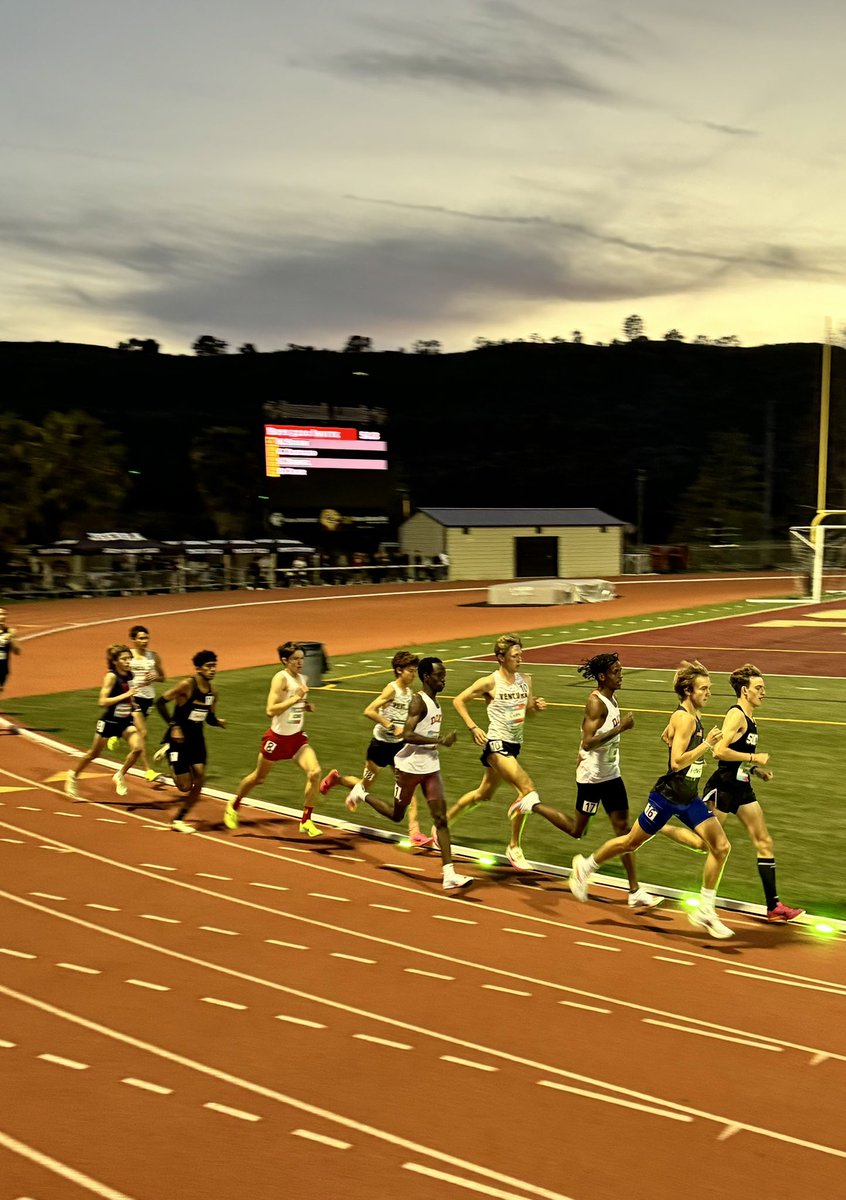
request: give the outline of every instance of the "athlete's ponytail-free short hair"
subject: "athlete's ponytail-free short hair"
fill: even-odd
[[[194,667],[198,669],[211,663],[216,663],[218,658],[216,652],[206,649],[198,652],[193,656],[192,661]]]
[[[577,668],[578,672],[586,680],[592,679],[598,683],[601,675],[607,673],[612,666],[620,660],[616,652],[607,652],[595,655]]]
[[[124,653],[131,653],[129,647],[123,644],[112,644],[107,648],[106,655],[107,664],[110,670],[114,670],[118,658]]]
[[[147,627],[140,624],[136,624],[129,629],[129,636],[130,640],[134,640],[140,633],[147,633],[149,636],[149,631]]]
[[[493,650],[497,659],[501,660],[505,657],[509,650],[515,647],[522,648],[522,640],[517,634],[508,633],[500,636],[494,644]]]
[[[761,673],[756,666],[750,663],[746,663],[731,674],[730,679],[730,684],[736,696],[740,697],[743,687],[749,687],[752,677],[762,677]]]
[[[693,689],[695,685],[696,678],[701,676],[710,677],[708,670],[700,661],[696,660],[691,661],[683,660],[676,672],[673,681],[673,689],[682,701]]]
[[[391,661],[391,667],[398,676],[404,670],[411,667],[417,667],[419,662],[418,656],[406,650],[396,652]]]
[[[437,657],[430,656],[422,658],[418,665],[418,675],[422,683],[431,674],[434,666],[438,664],[443,665],[443,661]]]
[[[285,662],[296,652],[301,649],[300,645],[291,641],[287,641],[279,646],[277,651],[280,662]]]

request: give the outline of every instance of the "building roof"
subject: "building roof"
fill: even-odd
[[[523,527],[528,526],[571,527],[622,526],[627,523],[596,508],[422,508],[418,510],[444,527]]]

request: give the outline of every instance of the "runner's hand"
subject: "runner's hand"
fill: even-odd
[[[455,742],[457,738],[457,733],[453,730],[439,738],[439,744],[445,747],[451,747]]]

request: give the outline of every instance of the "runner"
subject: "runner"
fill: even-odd
[[[441,735],[442,713],[437,697],[445,687],[446,669],[441,659],[427,656],[418,663],[418,674],[423,687],[412,699],[402,735],[404,744],[395,757],[396,780],[393,805],[368,793],[362,782],[354,785],[344,803],[350,811],[355,811],[359,802],[365,802],[391,821],[401,822],[418,786],[430,809],[443,862],[443,888],[447,891],[460,890],[474,882],[473,878],[459,874],[454,868],[438,751],[439,746],[450,747],[456,742],[456,732]]]
[[[482,749],[483,778],[476,789],[463,795],[449,811],[447,820],[451,824],[462,814],[491,799],[504,780],[516,789],[519,799],[532,804],[540,800],[529,775],[517,760],[522,748],[526,715],[546,709],[546,700],[532,696],[531,677],[520,674],[523,650],[521,639],[516,634],[503,634],[493,646],[498,665],[497,671],[476,681],[453,700],[454,707],[470,731],[473,742]],[[532,869],[519,844],[526,818],[525,812],[513,806],[508,810],[511,821],[511,836],[505,852],[510,864],[519,870],[528,871]],[[483,697],[487,705],[487,732],[476,724],[468,711],[467,703]]]
[[[568,885],[578,900],[587,901],[590,876],[605,862],[625,853],[634,852],[654,835],[674,816],[702,839],[707,848],[700,905],[687,911],[692,924],[704,928],[715,938],[726,939],[735,935],[718,917],[715,908],[716,891],[731,847],[720,825],[698,794],[698,783],[702,773],[705,755],[722,740],[721,730],[716,726],[704,737],[699,714],[710,698],[710,675],[699,661],[683,661],[675,675],[673,685],[679,704],[668,726],[670,740],[668,771],[657,780],[642,812],[626,835],[609,840],[588,858],[576,855]]]
[[[731,673],[730,684],[739,701],[726,712],[722,728],[722,740],[713,753],[719,761],[716,770],[705,785],[704,798],[722,827],[730,814],[735,814],[746,829],[757,852],[757,866],[765,897],[768,921],[785,923],[800,917],[806,910],[785,905],[779,898],[776,885],[776,865],[772,838],[768,830],[763,811],[751,784],[751,776],[768,783],[774,776],[768,767],[769,755],[758,751],[758,730],[754,715],[763,702],[766,692],[763,676],[754,665],[748,663]]]
[[[374,735],[367,748],[365,765],[361,777],[342,775],[333,767],[321,781],[318,790],[324,795],[340,783],[349,790],[360,782],[366,789],[374,782],[381,769],[394,766],[394,760],[403,743],[401,734],[406,722],[413,693],[411,685],[417,673],[418,657],[405,649],[394,655],[391,664],[395,677],[364,710],[364,716],[375,723]],[[422,833],[419,826],[416,794],[408,806],[409,835],[412,844],[419,846],[432,845],[433,838]]]
[[[160,656],[149,648],[150,635],[148,629],[142,625],[134,625],[129,631],[129,644],[132,651],[131,667],[133,675],[133,682],[138,685],[135,697],[135,701],[146,722],[155,701],[155,683],[164,681],[166,677]],[[145,773],[146,779],[157,784],[164,784],[170,782],[164,775],[152,769],[147,761],[146,740],[140,757],[140,764]],[[113,739],[109,739],[108,750],[114,751],[117,747],[112,745]]]
[[[101,754],[109,739],[114,738],[117,744],[125,740],[129,746],[129,752],[123,764],[114,774],[113,783],[118,796],[126,796],[128,791],[124,776],[140,756],[146,731],[143,717],[135,702],[136,688],[133,684],[131,666],[131,652],[126,645],[116,644],[106,649],[107,670],[99,694],[99,704],[102,711],[95,727],[95,735],[90,749],[67,774],[64,788],[65,794],[79,800],[78,777],[93,760]]]
[[[215,711],[218,695],[213,683],[218,664],[216,652],[203,649],[193,656],[194,675],[185,678],[156,699],[156,707],[167,727],[165,738],[168,759],[177,789],[183,794],[183,801],[171,824],[172,831],[187,834],[195,833],[195,827],[187,822],[186,818],[200,796],[205,777],[207,754],[203,728],[208,724],[225,728],[226,723]],[[172,717],[166,707],[171,700],[175,703]]]
[[[287,642],[278,647],[278,655],[283,668],[272,677],[265,713],[271,718],[271,726],[262,736],[256,767],[240,783],[235,798],[227,803],[224,813],[224,824],[232,830],[239,827],[238,811],[244,798],[265,780],[276,762],[293,761],[306,773],[305,802],[298,828],[312,837],[320,837],[322,832],[312,819],[321,767],[303,729],[305,713],[315,711],[314,705],[307,699],[309,687],[302,673],[305,652],[296,643]]]
[[[17,637],[17,630],[9,627],[7,621],[7,613],[5,608],[0,608],[0,696],[2,696],[9,674],[11,664],[10,659],[12,655],[19,655],[21,650]]]

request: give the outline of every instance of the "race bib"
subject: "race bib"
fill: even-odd
[[[691,780],[698,780],[702,775],[704,767],[704,760],[701,758],[691,764],[687,770],[687,778]]]
[[[500,754],[503,749],[503,744],[502,740],[488,740],[488,747],[490,752]]]
[[[753,763],[742,762],[738,764],[736,775],[737,782],[745,783],[749,783]]]
[[[132,712],[132,705],[127,702],[116,704],[114,710],[114,716],[118,718],[124,718],[130,716]]]
[[[96,723],[95,729],[98,734],[104,734],[106,726],[105,720],[101,718]]]
[[[271,754],[275,751],[277,744],[274,740],[268,739],[264,741],[262,748],[265,753]]]
[[[658,810],[652,803],[646,803],[644,810],[644,814],[647,819],[653,821],[659,816]]]
[[[581,809],[584,814],[590,816],[595,815],[598,810],[598,801],[587,801],[582,803]]]
[[[201,723],[205,722],[207,715],[207,710],[201,710],[193,709],[189,715],[189,721],[197,723]]]

